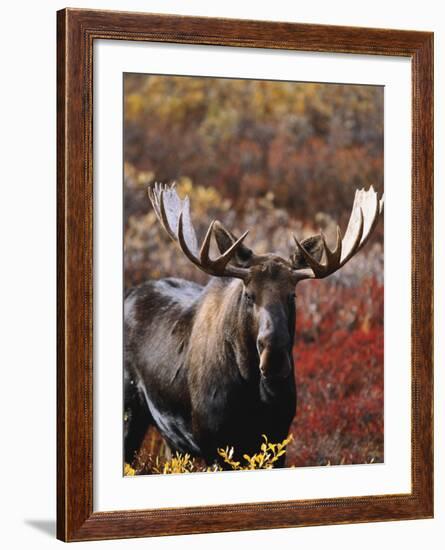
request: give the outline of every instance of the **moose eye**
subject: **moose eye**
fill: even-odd
[[[245,295],[247,303],[250,305],[252,305],[255,301],[255,294],[251,293],[246,293]]]

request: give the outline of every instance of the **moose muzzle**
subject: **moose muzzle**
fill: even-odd
[[[291,357],[291,339],[289,333],[287,318],[279,308],[269,308],[264,311],[260,318],[260,323],[257,341],[257,348],[260,360],[259,368],[262,375],[266,378],[284,378],[289,375],[293,367]]]
[[[282,349],[278,349],[270,347],[265,347],[260,355],[260,366],[259,366],[261,374],[266,378],[286,378],[290,373],[292,369],[292,361],[288,350],[283,348]]]

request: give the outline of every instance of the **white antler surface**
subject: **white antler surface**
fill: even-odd
[[[155,183],[154,187],[147,190],[156,214],[161,224],[169,235],[180,247],[182,251],[189,260],[203,271],[211,275],[232,277],[244,279],[249,274],[247,269],[228,264],[247,235],[248,230],[238,239],[222,254],[215,259],[211,259],[209,255],[211,239],[215,220],[210,224],[202,244],[199,249],[195,230],[192,223],[190,211],[190,202],[188,197],[181,199],[176,192],[175,184],[169,187],[165,185]]]
[[[335,249],[331,250],[327,244],[324,235],[322,234],[325,262],[323,263],[318,261],[308,252],[305,249],[295,236],[294,237],[297,246],[309,265],[310,269],[297,270],[300,278],[323,278],[335,272],[348,262],[364,245],[367,241],[372,233],[376,225],[380,214],[383,210],[383,197],[379,200],[376,192],[372,186],[367,190],[362,189],[356,191],[349,221],[344,237],[341,239],[341,232],[337,226],[337,241]]]

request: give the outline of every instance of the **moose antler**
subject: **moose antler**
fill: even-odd
[[[248,230],[223,253],[215,259],[211,259],[209,255],[210,246],[215,220],[211,222],[199,251],[196,233],[191,220],[190,203],[188,196],[182,199],[177,195],[174,182],[170,187],[156,182],[153,187],[148,188],[148,194],[156,214],[161,224],[170,237],[178,244],[187,258],[202,271],[214,276],[225,277],[223,276],[245,279],[249,273],[248,269],[231,265],[230,261],[247,235]]]
[[[325,259],[324,263],[317,261],[304,247],[294,235],[294,239],[298,249],[311,269],[295,269],[295,273],[299,280],[306,278],[324,278],[338,270],[343,266],[362,248],[369,238],[375,228],[379,215],[383,210],[383,197],[379,200],[376,192],[372,186],[366,191],[363,189],[356,191],[350,218],[344,238],[342,240],[341,231],[337,225],[337,239],[335,249],[331,251],[326,242],[325,236],[321,233]]]

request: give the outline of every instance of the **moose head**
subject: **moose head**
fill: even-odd
[[[237,310],[234,316],[238,321],[238,331],[243,333],[247,348],[258,357],[256,363],[263,378],[271,381],[285,379],[293,368],[291,353],[295,329],[295,301],[296,285],[302,280],[324,278],[340,269],[364,246],[372,233],[383,209],[383,198],[379,199],[373,187],[356,191],[348,226],[343,237],[338,225],[335,248],[330,248],[323,233],[312,236],[302,241],[293,236],[295,247],[289,258],[283,258],[273,253],[257,254],[245,245],[248,230],[238,238],[218,221],[211,221],[200,248],[192,222],[189,198],[180,199],[174,185],[155,184],[149,191],[149,196],[156,214],[165,231],[179,246],[183,253],[197,268],[214,277],[232,278],[242,280],[242,286],[235,299],[230,299],[230,307]],[[215,259],[210,257],[211,237],[214,237],[220,253]]]

